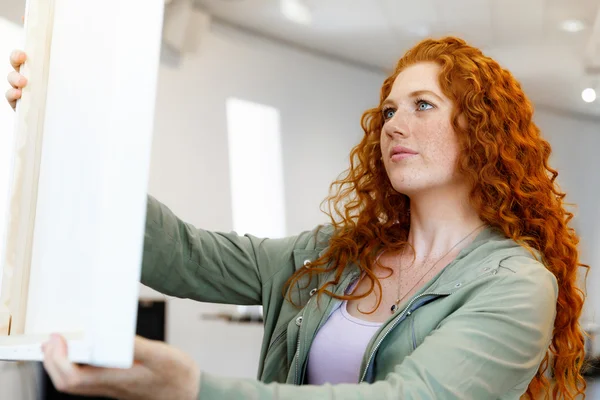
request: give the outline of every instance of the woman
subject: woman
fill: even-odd
[[[137,339],[136,365],[129,371],[100,370],[75,366],[67,361],[64,341],[54,337],[45,347],[45,365],[58,388],[72,393],[107,394],[125,399],[178,398],[341,399],[515,399],[542,395],[570,399],[583,393],[586,385],[579,372],[583,358],[583,336],[578,321],[585,296],[575,285],[579,266],[576,234],[567,226],[572,215],[563,208],[563,195],[554,184],[557,173],[548,166],[550,147],[532,121],[532,107],[514,78],[491,59],[459,39],[424,40],[406,53],[381,89],[380,104],[363,115],[364,138],[351,152],[348,173],[334,185],[337,189],[330,198],[332,225],[278,240],[203,231],[181,221],[166,207],[149,196],[142,282],[164,293],[203,301],[264,305],[265,330],[258,381],[220,378],[198,373],[194,363],[169,346]],[[15,86],[6,97],[14,105],[26,80],[14,71],[8,79]],[[17,70],[25,55],[15,52],[12,61]],[[555,377],[552,387],[545,376],[548,366]]]

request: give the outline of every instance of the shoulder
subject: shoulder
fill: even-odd
[[[510,284],[525,287],[534,286],[557,292],[557,280],[544,263],[543,258],[540,252],[506,237],[497,230],[489,229],[473,246],[464,257],[465,264],[486,265],[485,271],[491,271],[494,276],[493,282],[497,284]]]
[[[535,299],[556,300],[558,296],[558,284],[557,279],[554,274],[550,272],[544,263],[530,255],[517,254],[500,260],[498,266],[498,276],[499,280],[498,284],[514,286],[515,290],[523,291],[530,294],[529,298],[535,301]]]
[[[526,337],[532,340],[535,338],[545,345],[550,340],[557,308],[558,287],[556,279],[543,263],[525,252],[515,251],[515,255],[508,255],[504,252],[490,255],[484,263],[485,267],[479,267],[480,273],[474,280],[456,290],[448,299],[454,310],[447,318],[445,323],[460,321],[476,321],[481,330],[501,332],[507,337],[511,337],[515,340],[522,340]]]
[[[457,281],[468,283],[460,290],[465,298],[471,301],[487,303],[488,298],[494,306],[515,306],[520,303],[531,311],[546,308],[554,309],[558,294],[558,285],[556,277],[547,268],[539,252],[507,238],[499,232],[495,232],[490,230],[468,249],[461,257],[453,271],[449,271],[448,277],[449,283]]]
[[[487,242],[482,244],[481,248],[488,252],[488,259],[496,269],[497,284],[509,285],[513,285],[518,288],[528,289],[532,291],[544,290],[556,295],[558,291],[557,279],[549,270],[545,264],[541,253],[537,250],[503,236],[490,237]]]
[[[531,252],[523,246],[515,245],[515,247],[505,247],[492,252],[481,262],[487,272],[483,272],[475,281],[466,295],[471,303],[481,310],[494,310],[501,313],[506,317],[514,317],[520,320],[538,321],[545,324],[550,322],[554,317],[558,295],[558,285],[556,277],[548,269],[536,252]]]

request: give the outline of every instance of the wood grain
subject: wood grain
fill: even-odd
[[[4,265],[0,306],[0,312],[9,313],[11,317],[10,334],[24,334],[27,306],[27,301],[37,203],[37,189],[39,177],[46,105],[49,65],[53,28],[55,0],[28,0],[25,19],[26,44],[24,49],[28,56],[27,62],[22,66],[21,73],[28,78],[28,83],[17,106],[13,173],[10,193],[7,234],[4,255]]]

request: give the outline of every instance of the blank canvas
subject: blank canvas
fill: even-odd
[[[71,360],[102,366],[129,367],[132,362],[146,206],[146,200],[164,0],[55,0],[46,100],[30,268],[26,314],[22,332],[0,338],[0,359],[42,360],[40,345],[51,332],[63,333],[68,339]],[[25,42],[42,39],[26,26]],[[9,201],[8,220],[20,200],[14,196]],[[26,112],[17,108],[17,121],[28,121],[18,112]],[[19,150],[15,147],[15,165],[19,166]],[[12,175],[15,181],[21,178],[17,167]],[[28,7],[45,0],[28,0]],[[9,222],[6,236],[11,234]]]

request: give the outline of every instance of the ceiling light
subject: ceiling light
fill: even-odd
[[[585,29],[585,24],[580,20],[570,19],[572,20],[567,20],[563,21],[560,25],[560,28],[565,31],[571,33],[576,33],[581,31]]]
[[[295,23],[303,25],[310,25],[312,22],[312,14],[308,6],[301,0],[281,0],[280,3],[281,9],[281,13],[289,20]]]
[[[587,88],[582,91],[582,98],[585,102],[590,103],[594,102],[596,99],[596,91],[592,88]]]

